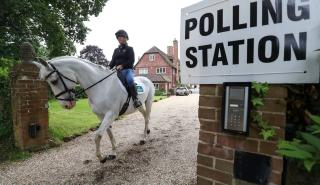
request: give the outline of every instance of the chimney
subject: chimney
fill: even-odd
[[[180,81],[179,80],[180,72],[180,67],[178,55],[178,42],[175,38],[173,41],[173,63],[176,68],[177,68],[176,75],[176,82]]]
[[[167,54],[168,56],[173,57],[173,46],[167,46]]]
[[[175,38],[173,41],[173,60],[175,65],[179,64],[178,63],[178,42]]]

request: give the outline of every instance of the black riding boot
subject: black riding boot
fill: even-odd
[[[136,108],[138,108],[143,105],[142,104],[139,100],[138,101],[136,89],[134,84],[133,86],[129,87],[129,90],[132,97],[134,106]]]

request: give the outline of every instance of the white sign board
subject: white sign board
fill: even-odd
[[[316,51],[320,48],[320,0],[206,0],[181,10],[181,44],[180,49],[181,73],[182,83],[201,84],[219,84],[225,82],[246,82],[255,81],[273,83],[319,83],[319,75],[320,51]]]

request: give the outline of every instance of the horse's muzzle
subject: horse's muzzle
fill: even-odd
[[[67,101],[65,105],[64,104],[64,108],[68,109],[72,109],[76,104],[76,101]]]

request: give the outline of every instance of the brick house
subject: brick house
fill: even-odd
[[[135,76],[145,76],[151,80],[154,84],[156,89],[163,90],[167,93],[171,88],[175,88],[179,79],[179,69],[178,48],[178,41],[175,39],[173,42],[173,46],[167,46],[167,54],[165,53],[155,46],[154,46],[144,53],[142,57],[140,58],[135,66]]]

